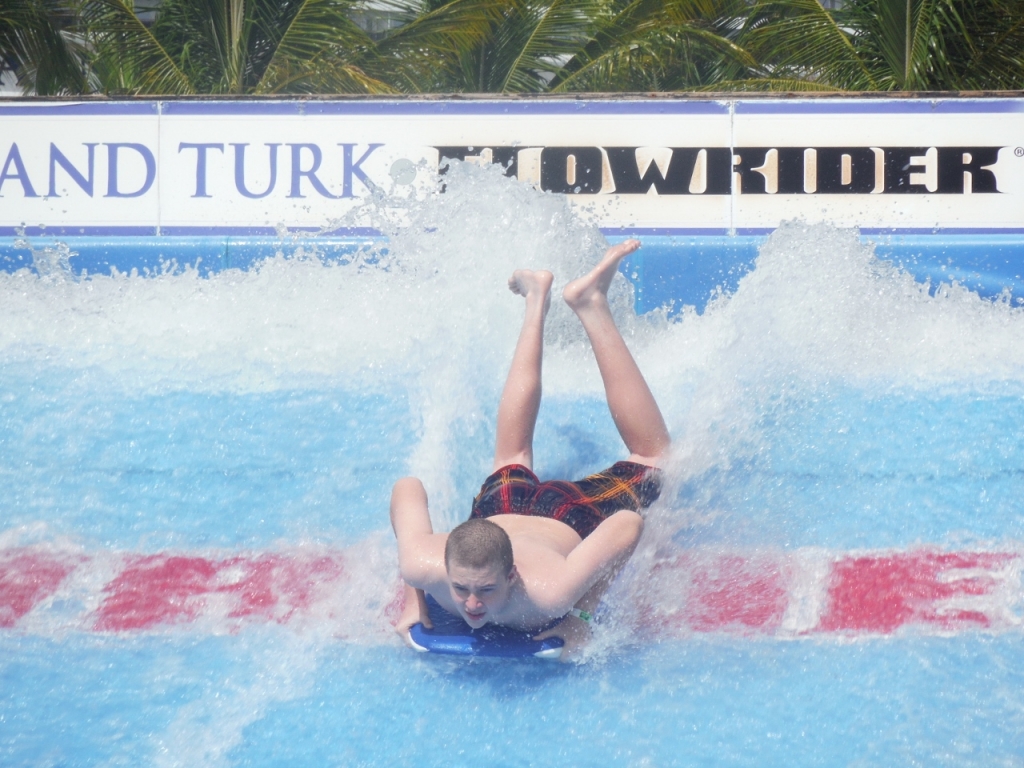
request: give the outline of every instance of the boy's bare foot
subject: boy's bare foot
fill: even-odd
[[[514,293],[525,297],[528,303],[537,298],[543,302],[545,313],[550,305],[550,292],[553,280],[553,276],[550,271],[542,270],[534,271],[522,269],[515,271],[508,281],[509,289]]]
[[[573,310],[578,310],[602,301],[606,300],[607,293],[620,261],[640,247],[639,240],[627,240],[609,248],[598,265],[587,274],[569,283],[563,290],[563,298]]]

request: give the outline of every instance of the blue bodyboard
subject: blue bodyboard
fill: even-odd
[[[512,657],[534,657],[557,660],[561,654],[563,643],[561,638],[549,638],[539,641],[532,639],[540,630],[529,632],[506,627],[488,625],[474,630],[459,617],[446,611],[428,594],[427,601],[429,615],[434,626],[430,630],[419,623],[410,627],[409,636],[417,651],[462,656]]]

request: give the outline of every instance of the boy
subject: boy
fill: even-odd
[[[509,280],[510,291],[526,298],[525,318],[499,405],[493,472],[474,501],[470,519],[447,534],[433,534],[423,484],[415,478],[403,478],[393,486],[390,518],[398,541],[400,571],[405,584],[405,608],[395,629],[409,644],[408,629],[419,621],[430,628],[425,593],[475,628],[491,623],[533,631],[563,620],[537,635],[537,640],[556,635],[564,640],[563,660],[588,639],[590,617],[609,583],[634,550],[644,524],[638,511],[650,505],[660,494],[660,462],[671,442],[658,406],[614,322],[606,295],[621,259],[641,246],[633,239],[608,249],[600,263],[588,274],[568,284],[562,295],[584,326],[596,358],[613,420],[630,454],[628,460],[575,483],[556,481],[540,483],[532,471],[534,429],[540,404],[543,332],[553,278],[550,272],[517,270]]]

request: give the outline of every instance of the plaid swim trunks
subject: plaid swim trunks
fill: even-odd
[[[540,481],[532,471],[524,466],[516,464],[503,467],[488,477],[474,501],[470,518],[486,518],[503,514],[516,514],[551,518],[567,524],[583,538],[591,534],[603,520],[618,511],[628,509],[637,512],[653,503],[661,494],[662,470],[633,462],[621,461],[603,471],[576,481]]]

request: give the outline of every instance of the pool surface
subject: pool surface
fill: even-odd
[[[504,283],[516,266],[551,268],[562,284],[598,259],[604,238],[555,196],[536,193],[484,168],[454,168],[445,194],[409,206],[404,227],[381,224],[387,242],[356,238],[329,244],[249,242],[246,258],[206,270],[139,256],[151,272],[85,267],[40,249],[0,271],[0,759],[3,766],[676,766],[1016,766],[1024,764],[1024,676],[1020,569],[1024,556],[1024,309],[1019,308],[1021,245],[1011,237],[950,236],[943,241],[883,238],[822,225],[786,224],[770,236],[717,242],[653,238],[613,287],[613,310],[664,412],[675,442],[666,493],[651,510],[640,549],[607,597],[591,648],[579,664],[427,658],[407,650],[389,628],[396,611],[397,566],[386,514],[390,485],[406,473],[425,480],[436,529],[460,522],[490,466],[494,413],[523,308]],[[581,327],[557,301],[549,318],[536,467],[542,477],[578,477],[623,457]]]

